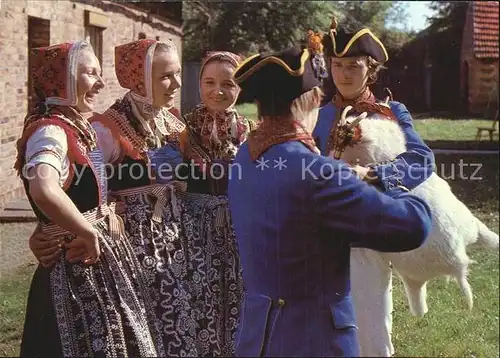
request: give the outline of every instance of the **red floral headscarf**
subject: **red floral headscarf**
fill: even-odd
[[[79,58],[82,50],[87,47],[91,48],[87,42],[82,41],[59,44],[47,47],[31,49],[31,57],[33,85],[39,100],[38,106],[26,116],[22,134],[17,143],[18,152],[15,167],[20,174],[25,161],[26,142],[39,126],[54,124],[62,128],[68,137],[68,156],[72,162],[82,164],[87,163],[86,152],[95,149],[97,145],[96,136],[89,122],[73,107],[77,104],[77,74]]]
[[[32,49],[31,55],[32,78],[35,91],[40,101],[48,105],[73,106],[77,104],[77,88],[76,79],[79,56],[83,48],[90,46],[87,42],[82,41],[59,44],[47,47],[37,48]]]
[[[153,98],[152,71],[154,54],[158,45],[163,44],[169,49],[177,51],[173,42],[164,42],[148,39],[143,39],[115,47],[115,71],[120,85],[130,91],[122,98],[118,100],[101,115],[94,115],[93,122],[100,122],[109,129],[120,144],[122,158],[117,159],[118,163],[126,156],[136,159],[142,159],[147,160],[147,151],[167,143],[179,146],[179,137],[185,126],[181,120],[179,111],[174,108],[152,108]],[[151,122],[155,124],[151,128]]]
[[[151,105],[153,101],[152,86],[152,68],[154,52],[158,44],[162,43],[166,45],[170,48],[175,49],[173,42],[164,42],[148,39],[143,39],[115,47],[115,71],[120,85],[125,88],[129,89],[134,100],[143,103]]]

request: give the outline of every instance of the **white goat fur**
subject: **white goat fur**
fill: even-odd
[[[394,269],[403,281],[412,314],[422,316],[428,311],[426,299],[426,284],[428,280],[440,276],[452,277],[456,279],[466,298],[469,309],[473,307],[473,297],[471,288],[467,280],[468,266],[472,261],[466,253],[466,247],[470,244],[477,242],[491,248],[498,249],[499,245],[499,238],[497,234],[492,232],[479,220],[469,210],[452,192],[449,184],[434,172],[426,181],[411,191],[412,194],[425,200],[432,212],[433,218],[432,229],[425,244],[418,249],[402,253],[380,253],[372,251],[374,255],[380,255],[391,263]],[[406,151],[406,143],[404,135],[398,123],[387,119],[377,119],[373,114],[360,122],[362,137],[359,143],[351,147],[347,147],[342,156],[343,161],[365,165],[392,160],[398,155]],[[348,122],[354,118],[347,117]]]

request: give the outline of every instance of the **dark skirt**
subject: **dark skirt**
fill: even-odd
[[[50,288],[50,273],[51,269],[43,267],[39,265],[35,271],[29,292],[27,308],[21,346],[20,357],[63,357],[57,321],[52,302],[52,296]]]
[[[126,209],[123,215],[125,227],[137,257],[147,278],[151,295],[156,301],[157,324],[161,329],[167,356],[231,356],[234,352],[234,341],[239,314],[239,306],[242,294],[241,270],[232,229],[228,213],[226,200],[208,195],[183,193],[168,184],[162,185],[158,184],[114,193],[117,198],[125,203]]]
[[[152,356],[165,355],[152,311],[152,302],[140,271],[138,262],[127,239],[122,236],[112,239],[107,228],[107,218],[94,224],[100,235],[101,256],[98,263],[90,266],[79,264],[71,264],[65,261],[63,256],[52,269],[38,267],[33,278],[28,299],[26,316],[21,348],[21,356],[111,356]],[[70,240],[71,236],[65,235],[66,240]]]
[[[216,348],[209,352],[209,345],[201,347],[201,352],[205,355],[221,356],[225,357],[234,356],[236,332],[240,315],[240,306],[243,294],[243,284],[241,266],[234,232],[231,221],[227,197],[185,192],[178,195],[183,206],[182,221],[184,232],[192,233],[189,239],[198,254],[204,258],[193,261],[200,264],[200,268],[203,273],[200,278],[202,283],[197,286],[198,291],[193,294],[200,310],[204,313],[201,325],[208,328],[211,335],[217,342]]]

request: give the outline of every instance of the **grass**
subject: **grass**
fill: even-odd
[[[432,281],[428,284],[428,300],[429,312],[422,318],[411,317],[402,282],[397,276],[394,280],[394,311],[393,342],[398,357],[499,357],[499,262],[498,251],[487,251],[483,249],[470,249],[469,254],[477,263],[472,265],[469,279],[474,295],[474,308],[470,313],[467,309],[466,302],[457,284],[453,281],[446,285],[445,280],[440,278]],[[458,178],[448,180],[453,191],[492,231],[499,232],[499,177],[498,156],[450,155],[439,155],[436,156],[438,172],[443,169],[450,177],[451,167],[459,165],[460,161],[464,163],[478,163],[482,165],[477,176],[481,180],[466,180]],[[475,170],[472,166],[464,167],[462,178],[470,178]]]
[[[0,356],[10,357],[19,356],[19,349],[24,321],[26,300],[32,275],[36,266],[34,265],[26,265],[7,276],[2,277],[0,281],[0,290],[1,294],[0,303]]]
[[[422,119],[414,120],[414,125],[416,130],[424,140],[444,140],[467,141],[472,141],[476,139],[477,127],[491,128],[493,121],[491,120],[475,119],[457,119],[453,120],[441,118],[428,118]],[[481,140],[489,140],[489,135],[484,131]],[[494,139],[498,140],[498,129],[494,135]]]
[[[475,306],[470,313],[467,309],[465,300],[456,283],[452,281],[447,285],[443,279],[432,280],[428,285],[428,298],[429,312],[422,318],[410,316],[406,298],[403,293],[403,284],[399,278],[394,278],[394,312],[393,343],[398,357],[499,357],[499,312],[498,279],[498,254],[470,250],[471,259],[477,260],[478,264],[472,266],[469,281],[473,289]]]
[[[473,290],[475,302],[473,310],[468,313],[465,300],[456,283],[450,282],[447,287],[443,279],[432,280],[428,285],[428,299],[429,311],[423,318],[411,317],[404,293],[402,282],[396,277],[394,281],[394,316],[393,339],[397,357],[499,357],[499,269],[498,252],[488,251],[481,249],[470,249],[470,256],[478,262],[472,266],[469,280]],[[493,231],[499,233],[499,177],[498,156],[456,155],[437,154],[436,158],[438,172],[449,176],[452,168],[464,163],[480,163],[481,167],[476,176],[479,180],[464,180],[471,177],[475,170],[472,166],[464,166],[462,178],[452,178],[448,180],[455,194]],[[0,280],[0,356],[18,356],[27,295],[34,266],[27,265]],[[17,225],[9,234],[19,237],[20,226],[30,224],[6,224],[1,233],[8,234],[10,225]],[[26,231],[27,235],[33,231],[31,227]]]
[[[474,141],[476,136],[477,127],[491,127],[493,122],[492,120],[477,119],[460,119],[438,118],[423,118],[421,119],[417,119],[413,122],[416,130],[420,135],[424,141],[448,140],[459,141]],[[236,106],[236,108],[241,115],[253,120],[256,120],[257,116],[257,109],[255,104],[244,104]],[[481,139],[484,141],[489,141],[488,133],[484,132]],[[494,139],[498,140],[499,136],[498,129],[494,135]]]

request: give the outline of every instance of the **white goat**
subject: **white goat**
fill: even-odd
[[[471,287],[467,280],[468,266],[472,261],[466,253],[466,247],[470,244],[477,242],[491,248],[499,249],[499,236],[488,229],[452,192],[447,182],[434,173],[425,181],[410,192],[425,200],[433,214],[433,226],[426,243],[418,249],[402,253],[381,253],[366,249],[353,249],[351,255],[351,274],[353,299],[358,318],[361,356],[391,356],[394,352],[390,337],[392,326],[392,288],[390,264],[403,281],[412,315],[423,316],[428,310],[426,299],[426,283],[433,278],[443,276],[455,278],[466,298],[469,309],[473,307],[473,297]],[[344,148],[341,159],[352,164],[367,165],[391,160],[407,150],[405,136],[397,122],[373,114],[368,116],[364,113],[357,117],[346,117],[347,112],[352,108],[347,107],[342,114],[340,124],[351,128],[356,125],[360,127],[362,135],[358,143]]]

